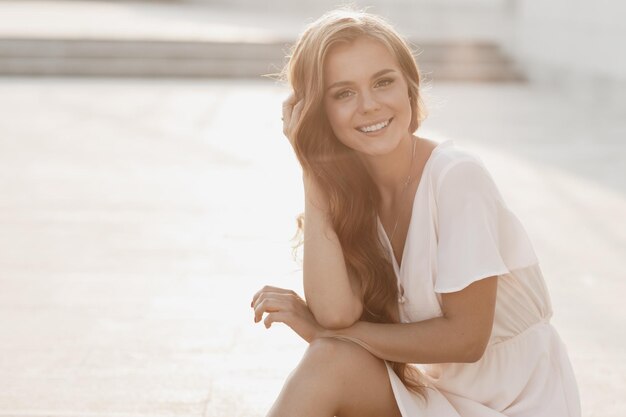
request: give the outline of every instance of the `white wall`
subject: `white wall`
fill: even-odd
[[[531,79],[543,84],[556,86],[569,94],[575,99],[610,112],[626,115],[626,4],[622,2],[605,0],[584,1],[580,0],[517,0],[513,2],[515,20],[513,42],[507,45]]]
[[[506,40],[508,23],[506,9],[506,0],[371,0],[359,3],[373,5],[372,11],[376,12],[377,10],[390,19],[402,34],[421,40],[470,41],[481,41],[502,43]]]
[[[504,42],[503,36],[510,34],[510,23],[506,11],[508,0],[338,0],[194,0],[192,1],[217,4],[235,8],[246,8],[246,10],[259,10],[261,20],[264,14],[279,13],[292,13],[297,17],[305,17],[310,21],[320,16],[326,11],[345,3],[354,3],[358,7],[372,6],[367,10],[382,15],[389,19],[403,35],[424,40],[446,40]]]

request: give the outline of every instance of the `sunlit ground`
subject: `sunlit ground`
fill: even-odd
[[[306,343],[280,323],[268,330],[252,321],[251,296],[266,283],[293,289],[302,294],[300,265],[292,259],[290,241],[304,204],[298,163],[282,133],[281,104],[288,90],[267,81],[212,81],[0,78],[0,376],[0,415],[118,415],[192,415],[218,417],[264,416],[285,380],[306,348]],[[483,158],[511,207],[525,225],[535,245],[552,296],[555,313],[553,321],[567,345],[579,381],[585,416],[619,417],[626,414],[621,395],[626,387],[626,321],[624,268],[626,193],[624,161],[626,124],[548,90],[522,85],[479,85],[433,83],[426,98],[431,115],[418,134],[439,141],[451,139]]]

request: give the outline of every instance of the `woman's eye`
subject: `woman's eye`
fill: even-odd
[[[379,84],[383,83],[383,86],[385,86],[390,84],[395,80],[391,79],[384,79],[380,81]]]
[[[348,96],[349,95],[347,94],[352,92],[349,90],[343,90],[335,95],[335,99],[340,99],[344,98]],[[382,79],[376,84],[383,87],[393,83],[394,79]]]

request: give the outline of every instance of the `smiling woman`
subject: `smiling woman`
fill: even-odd
[[[324,68],[324,80],[329,83],[324,99],[326,114],[336,137],[345,145],[360,152],[358,155],[373,155],[386,154],[397,148],[400,141],[405,141],[410,134],[407,128],[411,119],[410,97],[407,83],[395,59],[388,49],[378,41],[367,37],[360,37],[350,43],[341,43],[334,46],[329,50]]]
[[[305,213],[299,217],[299,231],[304,232],[303,276],[306,301],[291,290],[267,286],[255,293],[251,303],[256,323],[267,313],[263,323],[284,322],[311,345],[288,380],[268,416],[355,416],[452,417],[457,416],[579,417],[580,411],[576,381],[565,348],[550,320],[552,313],[549,295],[530,240],[516,217],[508,208],[481,159],[447,142],[439,143],[414,135],[424,117],[418,67],[406,42],[380,17],[350,8],[331,11],[308,26],[294,46],[283,75],[294,91],[283,103],[283,130],[302,166],[305,192]]]

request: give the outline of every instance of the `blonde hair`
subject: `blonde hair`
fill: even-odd
[[[356,277],[360,284],[364,310],[361,320],[382,323],[399,323],[397,282],[390,258],[379,240],[377,228],[377,208],[381,199],[375,185],[355,151],[341,143],[334,134],[325,113],[324,102],[324,65],[328,52],[332,46],[340,42],[349,43],[364,35],[382,43],[396,59],[407,83],[412,111],[409,129],[411,134],[417,129],[425,116],[423,103],[420,96],[420,74],[411,49],[406,42],[385,19],[379,16],[348,6],[330,11],[308,25],[292,47],[287,62],[280,75],[292,88],[297,100],[304,99],[301,115],[293,134],[295,152],[303,170],[314,178],[328,196],[329,202],[329,218],[340,241],[348,272],[351,277]],[[417,369],[404,363],[389,362],[394,371],[407,387],[425,398],[421,375]],[[300,214],[297,219],[299,240],[294,249],[301,245],[304,232],[304,215]]]

